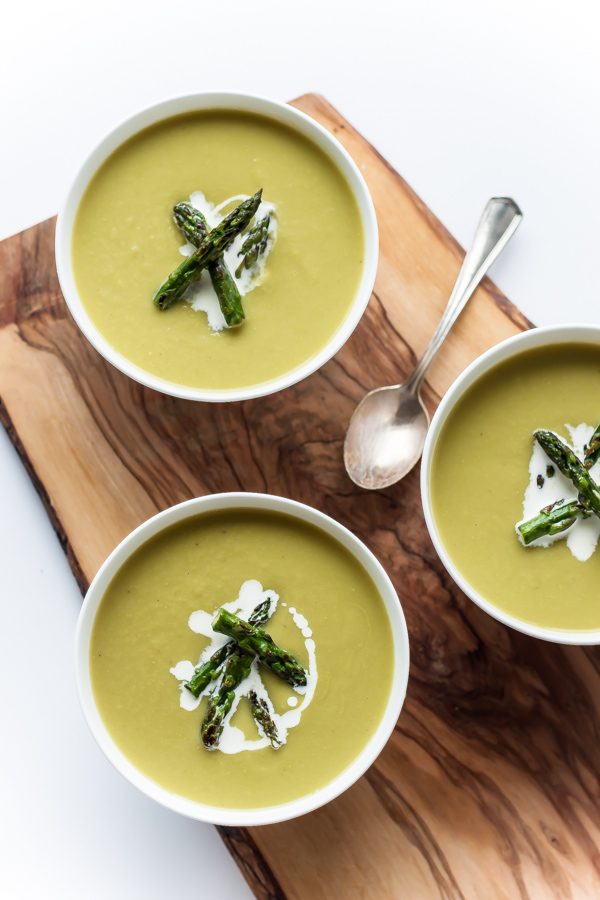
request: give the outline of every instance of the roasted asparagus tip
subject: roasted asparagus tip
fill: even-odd
[[[241,648],[257,655],[260,663],[266,668],[293,686],[305,686],[307,682],[306,671],[294,656],[277,646],[269,634],[240,619],[233,614],[221,608],[212,624],[213,630],[225,634],[235,640]]]
[[[548,457],[559,469],[564,475],[570,479],[578,491],[578,499],[582,506],[600,516],[600,490],[572,449],[562,442],[558,436],[552,432],[542,430],[538,430],[533,433],[536,439]]]
[[[259,698],[255,691],[250,691],[248,696],[251,706],[253,716],[258,727],[269,740],[273,749],[279,749],[283,742],[280,737],[267,704],[262,698]]]
[[[249,230],[240,250],[238,256],[244,255],[235,273],[236,278],[240,278],[242,272],[244,268],[249,269],[261,253],[265,252],[268,242],[268,233],[270,221],[270,215],[268,214],[261,219]]]

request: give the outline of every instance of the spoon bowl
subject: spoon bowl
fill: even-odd
[[[403,478],[414,466],[420,457],[430,422],[430,416],[420,397],[404,385],[379,388],[372,391],[365,396],[353,414],[349,425],[344,448],[344,460],[346,468],[355,482],[365,488],[373,490],[382,489]]]
[[[353,414],[347,431],[344,448],[344,461],[348,475],[360,487],[372,490],[388,487],[403,478],[421,457],[430,420],[429,414],[421,400],[419,390],[429,368],[449,331],[491,265],[513,234],[522,218],[522,212],[511,198],[491,198],[486,205],[471,246],[465,258],[441,321],[417,366],[405,384],[385,387],[374,390],[365,396]]]

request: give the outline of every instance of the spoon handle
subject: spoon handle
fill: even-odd
[[[490,199],[485,208],[470,248],[467,253],[442,318],[420,361],[405,385],[406,389],[416,395],[429,368],[449,331],[489,268],[505,246],[523,218],[523,214],[513,199],[500,197]]]

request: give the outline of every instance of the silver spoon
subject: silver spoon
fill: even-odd
[[[491,265],[505,246],[521,221],[523,213],[511,198],[491,198],[487,204],[439,325],[416,368],[405,384],[379,388],[368,393],[359,404],[350,421],[344,445],[344,463],[349,476],[360,487],[373,490],[384,488],[402,479],[413,467],[421,456],[430,419],[419,393],[421,385],[430,366],[452,326]]]

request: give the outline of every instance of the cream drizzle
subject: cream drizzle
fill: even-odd
[[[534,440],[533,448],[529,466],[530,479],[524,495],[523,506],[523,519],[516,525],[518,538],[523,543],[517,526],[538,515],[541,509],[560,500],[566,503],[577,500],[578,492],[570,480],[562,474],[548,458],[538,442]],[[551,536],[544,536],[526,546],[531,547],[547,547],[559,540],[566,540],[568,549],[579,561],[585,561],[591,557],[596,548],[600,534],[600,520],[595,514],[585,519],[579,517],[567,531]],[[556,434],[564,443],[568,444],[579,459],[583,461],[585,454],[585,448],[594,431],[594,427],[582,423],[574,427],[565,423],[565,428],[569,431],[570,440],[566,441],[561,435]],[[590,470],[591,476],[597,483],[600,477],[600,460]],[[555,473],[551,478],[547,477],[547,468],[551,464]],[[544,481],[542,487],[538,487],[537,480],[540,474]]]
[[[291,614],[295,625],[301,631],[309,659],[306,686],[290,688],[303,699],[299,706],[298,697],[292,696],[287,701],[291,708],[279,715],[275,710],[262,680],[256,658],[252,664],[250,674],[237,688],[231,710],[225,720],[222,735],[217,749],[226,754],[232,754],[247,750],[252,751],[271,746],[269,740],[258,725],[259,738],[248,740],[240,729],[230,723],[239,705],[240,700],[252,691],[267,704],[282,743],[286,743],[289,730],[299,724],[303,712],[312,701],[318,679],[315,644],[307,619],[292,606],[287,611]],[[212,614],[198,609],[189,616],[188,625],[192,631],[210,638],[210,643],[203,651],[196,666],[190,661],[182,660],[169,670],[180,683],[180,706],[188,712],[197,709],[203,697],[211,692],[219,681],[212,681],[197,699],[185,688],[184,683],[190,680],[197,666],[207,661],[217,649],[228,641],[227,637],[213,631],[211,625],[217,610]],[[253,609],[267,598],[271,600],[270,616],[274,613],[280,596],[272,590],[263,591],[262,585],[257,580],[247,580],[242,586],[237,600],[222,604],[224,608],[247,621]]]
[[[277,221],[275,204],[262,200],[255,215],[255,222],[269,214],[270,218],[267,247],[250,269],[243,269],[238,279],[235,272],[242,258],[238,254],[247,235],[238,235],[223,254],[226,262],[242,297],[259,285],[263,277],[267,258],[273,247],[277,238]],[[208,273],[204,272],[199,280],[190,285],[183,297],[195,311],[206,312],[209,328],[217,334],[228,327],[220,308],[219,303]],[[190,195],[190,203],[205,216],[209,228],[215,228],[223,219],[222,211],[235,202],[244,202],[250,195],[237,195],[229,198],[216,206],[208,200],[200,190]],[[182,255],[187,257],[196,249],[188,241],[179,249]]]

